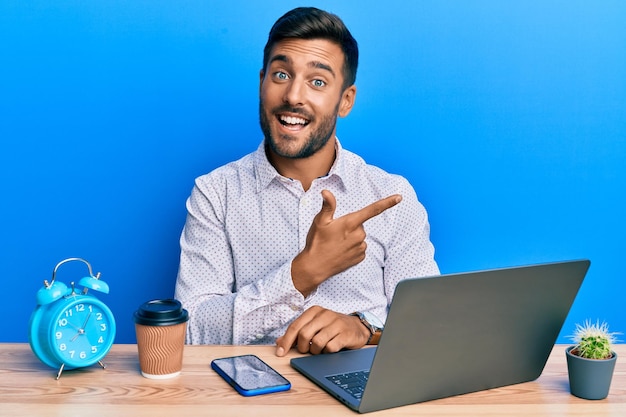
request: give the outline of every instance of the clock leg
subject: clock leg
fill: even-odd
[[[99,365],[104,369],[106,369],[106,365],[101,361],[98,361]]]
[[[60,368],[57,374],[56,379],[57,380],[59,380],[64,369],[65,365],[64,363],[63,363]]]

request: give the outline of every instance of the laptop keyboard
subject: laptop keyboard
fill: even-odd
[[[333,383],[357,399],[360,400],[364,391],[369,375],[369,370],[363,370],[365,371],[360,371],[327,376],[326,379]]]

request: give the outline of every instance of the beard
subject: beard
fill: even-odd
[[[280,142],[296,142],[296,138],[286,133],[280,134],[279,138],[274,137],[271,130],[269,117],[277,113],[282,112],[288,112],[301,115],[311,123],[316,119],[311,115],[299,108],[293,108],[287,105],[280,106],[272,110],[269,116],[262,100],[259,101],[259,113],[261,129],[266,139],[266,143],[274,153],[281,157],[293,159],[307,158],[313,155],[326,145],[328,141],[332,137],[336,126],[339,103],[335,108],[334,113],[321,116],[319,126],[315,130],[311,132],[305,143],[298,149],[292,149],[287,146],[282,146]]]

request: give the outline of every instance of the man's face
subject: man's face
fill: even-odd
[[[273,46],[267,66],[261,73],[260,98],[260,121],[262,130],[272,152],[281,157],[288,158],[307,158],[323,147],[335,134],[337,116],[346,116],[351,110],[356,92],[354,85],[343,90],[343,70],[344,55],[340,47],[334,43],[323,39],[306,40],[298,39],[286,39]]]

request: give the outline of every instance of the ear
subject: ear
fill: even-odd
[[[343,91],[339,107],[338,115],[341,117],[346,117],[351,111],[354,105],[356,96],[356,85],[352,85]]]
[[[265,75],[265,71],[263,69],[261,70],[260,71],[260,77],[259,90],[259,94],[261,91]]]

